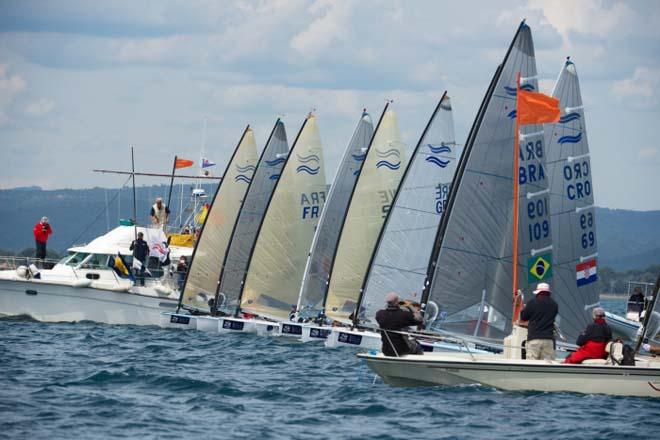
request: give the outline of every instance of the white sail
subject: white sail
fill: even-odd
[[[297,307],[298,313],[307,317],[312,316],[317,316],[321,310],[326,291],[330,270],[339,238],[342,222],[347,210],[348,205],[373,134],[373,124],[369,115],[365,110],[361,116],[350,142],[347,147],[328,194],[317,228],[306,266]]]
[[[231,235],[238,217],[242,203],[256,168],[257,160],[257,150],[253,130],[247,126],[231,158],[223,175],[223,179],[218,186],[206,219],[195,247],[187,276],[181,295],[181,303],[184,308],[207,312],[210,310],[208,301],[216,295],[222,264],[228,249]]]
[[[355,310],[371,257],[384,221],[389,210],[406,165],[405,146],[402,142],[396,114],[388,105],[384,111],[375,132],[351,199],[344,221],[330,277],[325,303],[325,316],[338,321],[349,322],[349,317]]]
[[[384,225],[360,302],[361,313],[358,317],[361,324],[376,326],[375,313],[384,307],[386,294],[396,292],[402,300],[421,302],[436,232],[446,205],[446,200],[456,169],[456,163],[462,149],[455,144],[454,127],[450,97],[445,93],[438,103],[413,153],[400,185],[393,205]]]
[[[286,319],[296,306],[307,257],[317,224],[325,201],[326,183],[325,179],[322,147],[315,115],[310,115],[306,119],[294,144],[268,206],[249,265],[240,304],[242,311],[276,319]]]
[[[572,61],[567,60],[562,69],[552,94],[559,99],[562,113],[559,123],[546,125],[547,165],[551,185],[550,208],[555,261],[553,265],[554,297],[559,305],[559,325],[563,334],[574,341],[591,320],[591,309],[599,304],[599,292],[597,280],[597,248],[593,177],[582,101],[576,68]]]

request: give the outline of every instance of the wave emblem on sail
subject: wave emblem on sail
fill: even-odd
[[[572,143],[577,143],[581,141],[582,135],[583,134],[579,133],[575,135],[565,135],[560,137],[557,141],[558,144],[563,145],[561,144]]]
[[[563,124],[576,120],[581,118],[581,117],[580,113],[575,112],[571,112],[561,116],[559,122]]]
[[[503,89],[505,90],[506,94],[513,97],[517,96],[517,90],[515,86],[504,86]],[[525,84],[521,84],[520,89],[526,91],[534,91],[535,89],[533,85],[534,84],[527,83]]]
[[[447,157],[443,158],[432,155],[425,158],[425,161],[438,166],[441,168],[445,168],[450,164],[451,159]],[[451,154],[451,146],[442,143],[438,146],[428,144],[429,150],[434,154]]]
[[[248,164],[244,166],[241,166],[237,163],[235,167],[238,173],[234,178],[234,182],[243,182],[249,184],[251,181],[251,176],[254,172],[257,166]]]
[[[384,167],[391,170],[397,170],[401,167],[400,155],[400,151],[394,148],[392,148],[385,151],[375,150],[377,157],[381,159],[376,164],[376,168]]]
[[[296,168],[296,172],[299,173],[303,172],[311,175],[315,175],[319,172],[320,168],[320,159],[317,155],[314,154],[306,156],[297,155],[297,159],[301,164]]]

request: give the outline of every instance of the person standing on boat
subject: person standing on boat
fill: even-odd
[[[528,333],[527,341],[525,346],[526,352],[526,358],[532,360],[555,360],[554,322],[558,312],[558,305],[551,297],[550,286],[546,283],[539,283],[534,291],[535,297],[527,303],[520,315],[521,321],[527,321]]]
[[[36,253],[35,257],[43,261],[46,257],[47,250],[46,252],[47,241],[49,237],[52,233],[52,229],[49,223],[48,218],[44,216],[38,223],[34,226],[33,231],[35,239],[36,249]]]
[[[419,309],[413,310],[412,306],[404,309],[400,308],[399,298],[396,293],[392,292],[386,296],[386,308],[376,313],[376,320],[378,323],[381,331],[382,349],[383,354],[387,356],[401,356],[407,354],[423,354],[421,348],[417,342],[411,340],[405,335],[398,332],[409,330],[408,327],[421,324],[423,320]]]
[[[183,286],[187,272],[188,272],[188,265],[187,261],[186,256],[182,255],[181,257],[180,255],[179,261],[177,265],[177,273],[178,281],[177,279],[179,289],[180,291],[183,287]]]
[[[577,339],[578,350],[570,354],[563,363],[576,364],[582,363],[586,359],[607,359],[606,344],[612,340],[612,332],[605,320],[605,310],[599,307],[593,309],[592,315],[594,322],[588,325],[585,331]]]
[[[151,219],[153,224],[163,228],[167,224],[170,211],[168,207],[164,204],[161,197],[157,197],[154,204],[151,209],[150,214]]]
[[[634,288],[633,293],[628,300],[628,312],[638,312],[638,316],[641,317],[642,312],[644,311],[645,305],[645,296],[642,292],[641,287],[638,286]]]
[[[145,280],[144,276],[146,268],[146,260],[149,255],[149,247],[147,243],[143,238],[143,233],[138,231],[137,239],[132,242],[130,246],[129,250],[133,251],[133,258],[140,262],[139,266],[134,264],[135,271],[136,283],[139,282],[141,286],[145,286]]]

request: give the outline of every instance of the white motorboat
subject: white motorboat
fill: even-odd
[[[111,324],[158,325],[163,311],[172,311],[176,309],[178,296],[176,275],[166,270],[160,276],[160,267],[151,269],[153,277],[146,277],[145,286],[136,286],[130,279],[121,277],[108,265],[120,253],[129,269],[132,259],[129,247],[135,236],[135,228],[131,226],[119,226],[86,245],[70,248],[68,254],[49,269],[28,269],[30,260],[7,257],[0,259],[0,294],[0,314],[9,316],[26,315],[43,322],[78,321],[86,320]],[[143,232],[148,243],[167,241],[161,229],[137,227],[138,232]],[[170,259],[175,262],[181,255],[190,256],[193,248],[170,246]]]
[[[634,341],[639,330],[640,326],[639,320],[628,319],[618,315],[608,312],[606,312],[605,320],[612,330],[614,336],[623,338],[629,341]]]

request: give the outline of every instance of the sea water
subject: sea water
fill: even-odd
[[[481,386],[414,388],[395,388],[381,382],[350,349],[325,349],[321,344],[296,342],[283,338],[269,338],[246,334],[211,335],[193,331],[163,330],[155,327],[113,326],[86,322],[50,324],[20,318],[0,318],[0,438],[95,439],[115,438],[238,439],[416,439],[564,438],[639,439],[657,438],[660,427],[660,399],[616,397],[567,393],[505,392]]]

